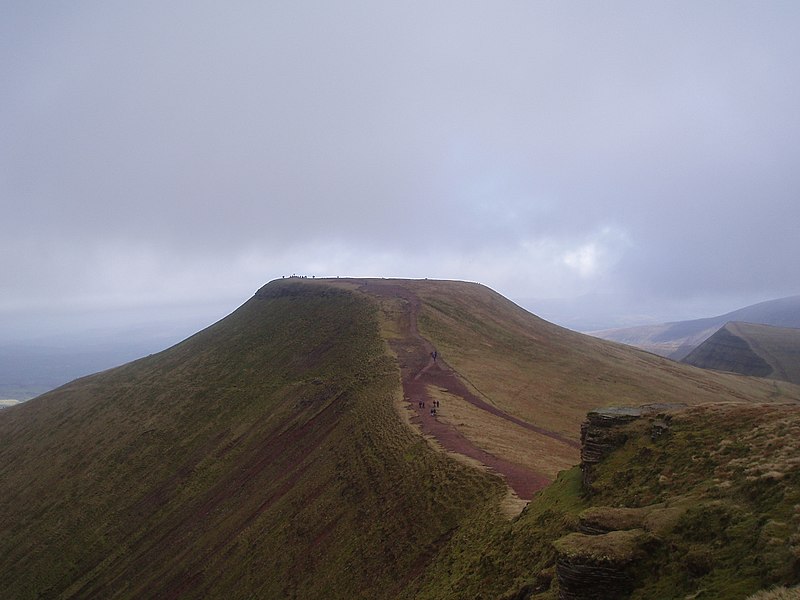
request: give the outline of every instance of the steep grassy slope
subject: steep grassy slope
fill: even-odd
[[[8,598],[59,597],[340,597],[390,597],[410,586],[437,548],[465,515],[504,494],[500,480],[447,459],[404,426],[396,416],[397,373],[378,334],[375,305],[357,294],[275,282],[228,318],[168,351],[74,383],[0,414],[0,596]]]
[[[800,329],[776,327],[746,323],[728,323],[688,355],[682,362],[703,368],[734,372],[743,374],[782,380],[800,384]]]
[[[682,365],[627,346],[611,343],[567,330],[537,318],[491,290],[477,284],[450,282],[445,286],[433,281],[409,282],[424,304],[420,320],[421,328],[463,378],[492,403],[527,421],[578,439],[579,427],[587,411],[600,406],[636,406],[649,403],[679,403],[694,404],[723,400],[746,400],[753,401],[799,399],[800,387],[710,372]]]
[[[656,325],[596,331],[591,334],[600,338],[632,345],[663,356],[667,356],[675,360],[681,360],[726,323],[733,321],[770,325],[778,327],[800,328],[800,296],[793,296],[784,298],[763,302],[714,317]]]
[[[654,439],[652,425],[663,420],[661,414],[622,425],[616,433],[617,445],[594,468],[591,492],[583,486],[580,468],[565,471],[513,521],[504,521],[487,512],[478,524],[460,529],[436,559],[437,570],[426,573],[425,583],[414,598],[454,598],[553,599],[559,597],[603,599],[632,598],[637,600],[700,598],[719,600],[736,600],[772,586],[796,586],[800,581],[800,408],[796,405],[751,405],[731,403],[694,407],[670,413],[667,431]],[[570,596],[564,577],[570,573],[560,565],[571,562],[590,566],[587,591]],[[623,591],[613,592],[609,572],[624,582]]]

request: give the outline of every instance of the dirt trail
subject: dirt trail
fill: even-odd
[[[548,430],[538,427],[506,413],[473,394],[458,377],[456,372],[440,357],[435,360],[431,354],[435,350],[432,344],[419,333],[417,322],[421,302],[413,292],[404,287],[390,282],[371,281],[360,286],[361,291],[378,296],[403,299],[408,303],[401,338],[390,341],[390,345],[397,356],[400,367],[404,396],[414,414],[410,421],[420,427],[423,432],[435,438],[443,448],[474,459],[502,475],[511,489],[523,500],[530,500],[535,492],[551,483],[547,477],[528,468],[493,455],[477,446],[458,431],[454,426],[446,424],[430,413],[433,401],[426,388],[431,385],[445,390],[450,394],[458,396],[480,409],[542,435],[550,437],[575,447],[575,442]]]

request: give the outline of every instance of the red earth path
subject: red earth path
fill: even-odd
[[[550,481],[547,477],[528,468],[496,456],[477,446],[453,426],[443,422],[429,412],[434,403],[427,390],[427,386],[433,385],[465,400],[474,406],[539,434],[547,436],[574,447],[579,444],[558,434],[536,426],[504,412],[473,394],[459,378],[455,370],[439,357],[433,358],[434,346],[418,332],[417,320],[421,303],[419,299],[411,290],[390,281],[371,280],[367,283],[354,280],[363,292],[378,296],[402,299],[406,301],[406,313],[400,338],[389,342],[398,359],[404,395],[413,414],[411,421],[425,433],[433,437],[445,449],[474,459],[501,475],[518,497],[524,500],[530,500],[535,492],[546,486]]]

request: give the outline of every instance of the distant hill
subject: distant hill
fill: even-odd
[[[729,322],[691,352],[682,362],[699,367],[800,383],[800,329],[745,323]]]
[[[529,313],[484,286],[459,282],[391,280],[292,280],[271,281],[233,314],[166,351],[81,379],[0,412],[0,589],[4,598],[327,598],[335,599],[556,598],[560,586],[554,542],[579,527],[579,513],[591,505],[580,485],[581,425],[588,411],[598,406],[719,402],[797,410],[800,386],[707,371],[557,327]],[[778,504],[765,500],[756,517],[739,528],[735,502],[712,524],[729,529],[737,554],[715,546],[703,514],[688,514],[674,543],[652,546],[664,566],[646,579],[656,598],[683,598],[699,588],[718,598],[731,589],[748,593],[770,585],[798,583],[783,559],[795,551],[785,543],[794,514],[781,511],[800,502],[787,491]],[[602,504],[615,507],[667,502],[689,489],[707,500],[713,517],[718,499],[748,484],[743,475],[729,491],[711,489],[719,442],[730,434],[711,418],[668,429],[645,419],[640,435],[599,473],[610,481]],[[798,466],[787,459],[781,467],[782,489],[797,490]],[[683,562],[688,550],[700,552],[688,577]],[[754,420],[734,420],[739,432]],[[785,413],[770,413],[770,423],[780,421]],[[777,562],[763,567],[753,556]]]
[[[714,317],[655,325],[596,331],[589,333],[593,336],[634,346],[676,360],[682,359],[724,325],[729,322],[744,322],[792,328],[800,328],[800,295],[760,303],[736,310],[726,314]]]

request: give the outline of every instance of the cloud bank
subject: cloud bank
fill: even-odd
[[[502,2],[382,3],[354,2],[172,2],[7,4],[0,28],[0,82],[0,199],[3,213],[0,258],[3,280],[0,314],[69,306],[97,309],[242,300],[265,281],[288,274],[432,277],[478,280],[513,298],[540,298],[612,293],[663,302],[760,300],[800,292],[800,168],[799,4],[778,2],[558,3]]]

